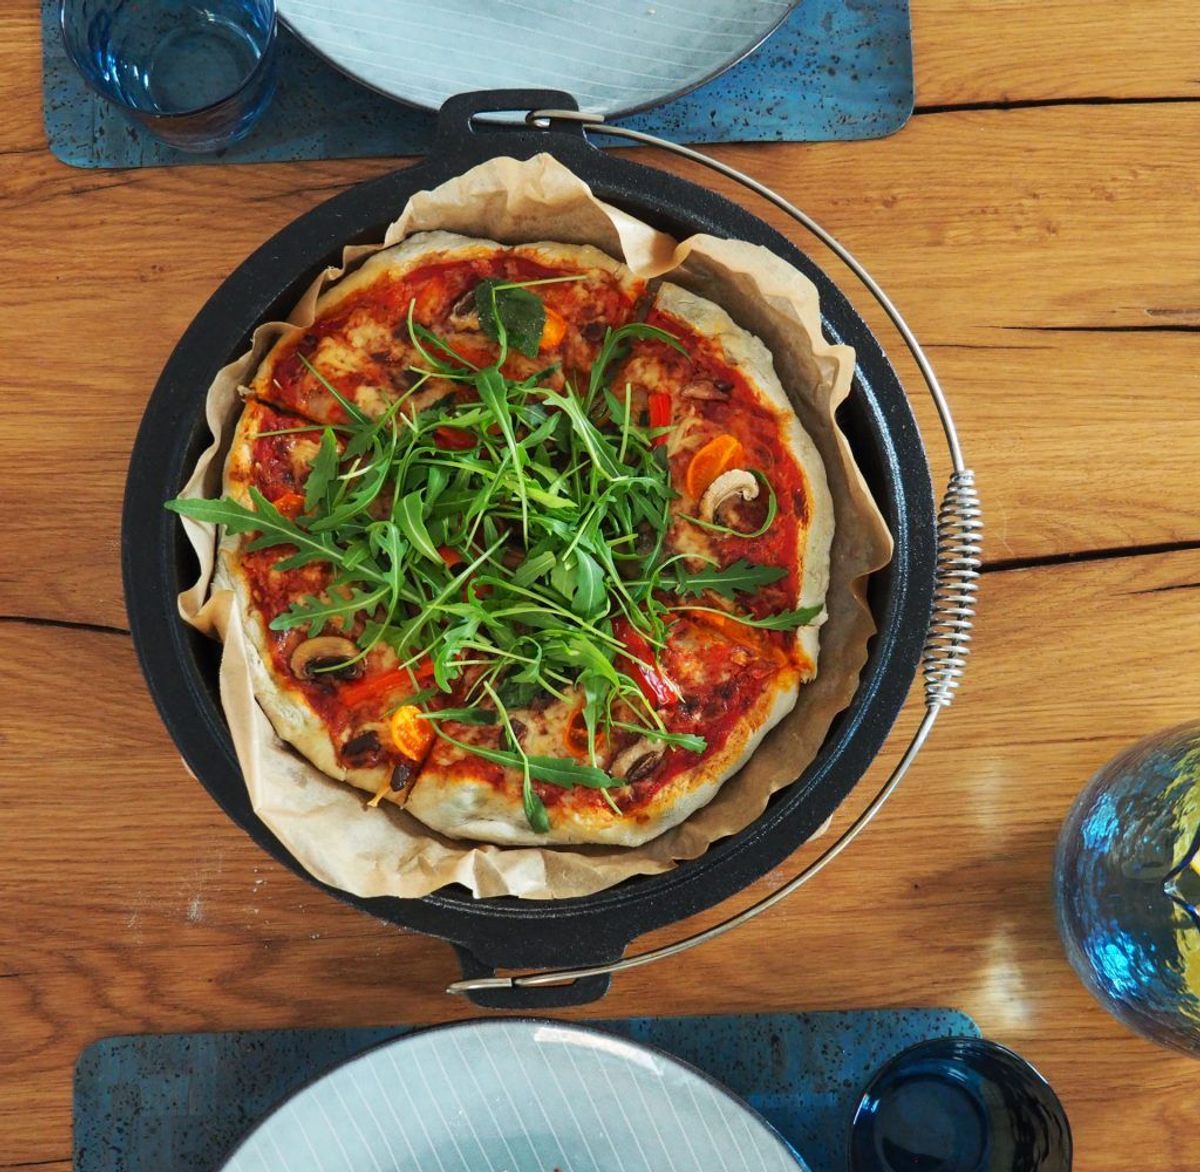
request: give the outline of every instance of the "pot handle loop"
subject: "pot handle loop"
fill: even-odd
[[[981,561],[982,515],[973,472],[965,463],[953,415],[932,365],[905,319],[865,267],[832,235],[801,210],[758,180],[698,151],[630,128],[605,124],[602,116],[579,111],[574,100],[556,107],[535,107],[525,116],[528,124],[544,129],[564,123],[597,133],[652,145],[688,159],[726,176],[769,201],[824,243],[851,270],[886,313],[915,360],[939,415],[953,469],[941,502],[937,526],[937,558],[934,602],[923,654],[925,682],[925,715],[889,777],[864,809],[831,845],[785,884],[753,905],[708,929],[681,940],[606,964],[529,973],[505,978],[491,976],[484,985],[489,995],[510,987],[523,990],[552,986],[561,991],[563,981],[583,982],[641,966],[689,950],[743,924],[782,901],[831,863],[866,827],[894,791],[918,755],[941,711],[951,705],[966,667]],[[449,985],[447,992],[472,996],[482,988],[479,981],[468,978]]]
[[[475,1004],[487,1009],[512,1010],[539,1013],[545,1010],[584,1004],[600,999],[607,993],[611,978],[607,971],[590,976],[557,984],[530,986],[515,984],[511,977],[498,977],[494,967],[482,961],[466,947],[455,944],[464,979],[454,984],[464,986],[465,995]]]
[[[437,155],[451,155],[469,147],[481,136],[541,133],[551,129],[556,133],[587,141],[583,125],[574,121],[563,122],[551,127],[549,123],[530,131],[533,124],[523,117],[525,111],[553,105],[578,114],[578,106],[574,97],[563,91],[519,88],[473,91],[454,95],[445,101],[439,111],[433,153]],[[477,121],[477,115],[499,113],[522,113],[522,117],[515,121],[498,119]]]

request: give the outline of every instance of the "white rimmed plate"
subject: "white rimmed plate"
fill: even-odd
[[[727,69],[759,45],[785,17],[797,0],[553,0],[373,0],[277,0],[278,14],[303,41],[350,76],[392,97],[434,110],[449,96],[463,91],[502,88],[553,88],[573,93],[581,108],[610,115],[633,112],[686,92]]]
[[[698,1071],[664,1054],[599,1031],[561,1023],[502,1019],[438,1027],[388,1042],[340,1066],[292,1097],[263,1121],[230,1156],[222,1172],[554,1172],[796,1172],[804,1166],[775,1131],[745,1105]]]

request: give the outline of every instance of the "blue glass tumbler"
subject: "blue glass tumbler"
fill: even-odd
[[[185,151],[213,152],[244,138],[270,100],[276,84],[276,18],[273,0],[62,0],[61,20],[65,51],[90,87],[161,141]]]
[[[1068,957],[1086,987],[1115,1018],[1150,1039],[1200,1058],[1200,723],[1170,729],[1137,743],[1100,769],[1086,786],[1064,822],[1058,843],[1055,882],[1059,932]]]
[[[1051,1087],[1031,1065],[1008,1048],[982,1038],[938,1038],[911,1047],[885,1064],[864,1091],[851,1126],[849,1149],[849,1172],[1071,1172],[1072,1140],[1065,1112]]]

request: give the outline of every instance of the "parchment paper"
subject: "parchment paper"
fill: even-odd
[[[554,159],[543,154],[528,161],[494,159],[441,186],[413,197],[378,245],[347,247],[341,267],[328,269],[308,289],[286,321],[264,324],[255,332],[251,350],[221,370],[207,392],[206,415],[214,436],[183,491],[184,496],[220,496],[222,466],[241,406],[239,393],[268,349],[286,330],[311,323],[318,294],[365,256],[421,230],[443,229],[511,244],[544,240],[597,245],[645,278],[665,276],[718,303],[771,349],[780,379],[823,459],[836,512],[826,621],[821,629],[818,678],[802,688],[797,706],[765,739],[747,765],[724,785],[714,800],[679,826],[642,847],[498,847],[442,837],[391,804],[367,810],[362,792],[324,775],[280,740],[253,696],[247,657],[254,653],[231,592],[212,585],[218,538],[213,526],[183,520],[202,567],[198,581],[178,598],[183,619],[224,642],[220,671],[221,697],[253,808],[313,876],[360,896],[420,897],[450,883],[461,883],[479,897],[509,895],[537,899],[573,897],[596,892],[632,876],[659,873],[703,853],[713,841],[743,829],[762,812],[771,793],[793,781],[815,756],[836,713],[848,704],[856,689],[874,624],[863,598],[868,574],[888,563],[892,541],[833,416],[850,389],[855,357],[850,347],[828,345],[821,334],[817,290],[803,275],[762,247],[700,234],[680,243],[596,199],[585,184]]]

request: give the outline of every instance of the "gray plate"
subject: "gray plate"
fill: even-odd
[[[804,1172],[805,1167],[765,1121],[708,1078],[665,1054],[595,1030],[560,1023],[510,1019],[464,1023],[425,1031],[382,1045],[343,1065],[296,1094],[258,1126],[227,1160],[222,1172],[537,1172],[713,1172]]]
[[[446,98],[461,91],[506,88],[554,88],[574,93],[581,108],[615,116],[643,109],[685,92],[724,71],[758,46],[789,13],[796,0],[463,0],[337,0],[277,0],[278,13],[303,40],[350,76],[392,97],[426,109],[437,109]]]

